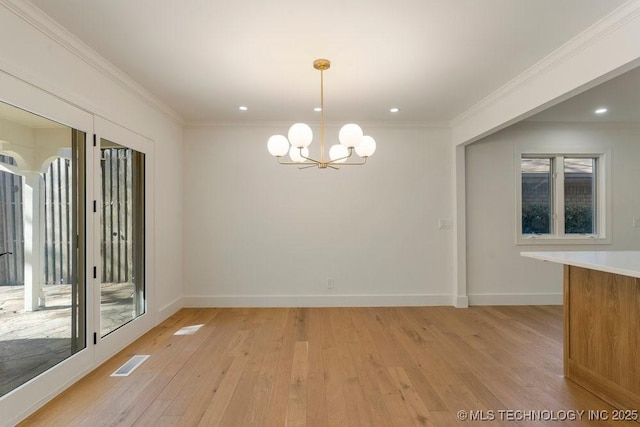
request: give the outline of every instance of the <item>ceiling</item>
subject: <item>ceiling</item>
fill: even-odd
[[[420,122],[425,123],[450,121],[623,4],[625,0],[421,0],[376,1],[368,0],[327,0],[320,2],[297,0],[135,0],[30,0],[39,8],[178,113],[186,122],[313,121],[320,117],[313,109],[319,104],[319,72],[312,68],[313,59],[324,57],[332,60],[332,68],[325,73],[325,116],[328,121]],[[401,108],[399,113],[389,113],[391,107]],[[240,105],[248,106],[248,111],[238,111]]]
[[[640,123],[640,67],[638,67],[554,106],[543,111],[531,117],[526,121],[547,122],[589,122]],[[606,108],[606,114],[596,114],[595,109]]]

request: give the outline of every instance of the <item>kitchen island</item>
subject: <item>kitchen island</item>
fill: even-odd
[[[521,252],[522,256],[564,265],[564,287],[563,294],[564,316],[564,375],[619,409],[640,409],[640,251],[568,251],[564,252]]]

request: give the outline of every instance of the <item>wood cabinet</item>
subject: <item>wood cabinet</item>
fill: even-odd
[[[566,377],[582,386],[619,409],[640,409],[640,279],[635,277],[570,265],[564,265],[564,372]]]

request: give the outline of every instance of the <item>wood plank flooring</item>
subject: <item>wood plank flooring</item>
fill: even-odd
[[[521,426],[528,425],[609,425],[638,427],[638,423],[588,420],[588,410],[606,410],[611,416],[613,408],[562,376],[562,306],[520,306],[456,309],[451,307],[215,309],[182,309],[23,422],[27,426],[291,426],[446,426],[473,424]],[[134,354],[151,354],[150,358],[128,377],[113,378],[108,376]],[[577,421],[530,420],[526,416],[559,417],[570,410],[587,411]],[[491,421],[458,420],[459,411],[477,411],[475,415]],[[203,324],[194,335],[173,335],[181,327]]]

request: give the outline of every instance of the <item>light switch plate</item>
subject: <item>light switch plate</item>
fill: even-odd
[[[447,219],[440,219],[439,222],[438,228],[441,229],[451,229],[452,227],[452,221]]]

